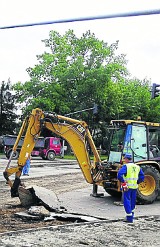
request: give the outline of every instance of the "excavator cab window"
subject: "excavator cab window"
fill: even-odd
[[[131,153],[133,157],[133,161],[136,162],[142,160],[146,160],[147,158],[147,134],[146,127],[145,125],[133,124],[128,124],[125,139],[125,141],[123,153],[128,152],[126,153]]]
[[[109,159],[110,162],[121,162],[122,156],[125,153],[131,153],[133,157],[133,161],[147,160],[147,143],[146,126],[144,125],[132,124],[128,124],[122,126],[116,127],[112,129],[111,141]]]
[[[112,138],[110,151],[112,151],[121,152],[123,148],[123,144],[125,133],[125,128],[118,128],[114,130],[113,129]]]
[[[149,158],[151,159],[155,159],[159,157],[160,159],[160,128],[154,127],[150,127],[148,133],[149,149]]]
[[[109,157],[109,162],[114,162],[112,163],[116,162],[120,163],[121,162],[121,158],[123,149],[124,139],[126,131],[126,127],[122,127],[118,128],[112,128],[110,131],[111,135],[110,133],[111,139],[110,139],[111,141]]]

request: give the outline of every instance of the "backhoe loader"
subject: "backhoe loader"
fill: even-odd
[[[6,168],[3,174],[8,183],[11,188],[11,197],[19,197],[19,187],[21,183],[20,179],[23,167],[31,153],[42,130],[46,128],[67,141],[74,153],[85,179],[88,183],[93,184],[93,196],[101,196],[98,193],[98,186],[102,186],[106,192],[113,196],[121,196],[120,184],[117,179],[117,173],[119,169],[123,164],[123,154],[127,152],[132,154],[134,162],[141,166],[145,174],[145,181],[139,185],[137,197],[137,201],[140,203],[151,203],[157,199],[160,188],[160,167],[158,157],[153,157],[150,152],[154,153],[158,155],[159,150],[154,141],[158,142],[157,135],[159,136],[160,128],[160,124],[153,124],[140,121],[124,120],[111,121],[110,136],[110,148],[108,160],[102,162],[98,151],[95,145],[86,122],[63,116],[50,112],[43,112],[40,108],[32,109],[32,113],[24,120],[18,136],[12,151],[13,154],[16,150],[18,142],[22,135],[24,136],[24,141],[19,156],[16,167],[10,167],[12,156],[12,154],[11,155]],[[91,160],[88,151],[89,146],[94,156],[94,161]],[[15,174],[15,179],[13,183],[9,178],[13,174]]]

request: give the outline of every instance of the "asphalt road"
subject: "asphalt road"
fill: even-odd
[[[68,173],[72,172],[72,173],[76,172],[80,172],[80,169],[76,161],[72,161],[60,159],[55,159],[55,161],[51,161],[43,160],[40,158],[32,158],[31,162],[31,166],[29,174],[29,177],[25,176],[26,177],[21,176],[22,181],[23,179],[41,177],[51,175],[59,175]],[[3,173],[8,163],[8,159],[6,159],[4,155],[1,155],[0,158],[0,181],[5,181],[4,176],[3,178]],[[10,167],[15,167],[17,164],[17,160],[12,160],[10,164]],[[13,176],[12,174],[11,179],[14,179],[14,175]]]
[[[104,193],[104,196],[100,198],[96,198],[91,196],[90,195],[92,191],[92,185],[86,183],[84,179],[84,188],[81,188],[66,192],[59,195],[58,196],[61,203],[68,211],[68,212],[85,214],[86,215],[91,215],[96,217],[100,217],[108,219],[116,219],[125,217],[123,206],[117,206],[114,204],[115,200],[118,201],[118,199],[116,199],[107,194],[102,187],[99,187],[98,192]],[[36,178],[45,176],[61,176],[68,173],[82,173],[76,161],[68,161],[61,159],[57,159],[53,162],[46,161],[39,159],[32,159],[30,173],[29,177],[20,177],[24,179]],[[158,200],[152,204],[148,205],[136,205],[136,216],[139,217],[145,216],[160,215],[160,200]],[[8,160],[1,156],[0,161],[0,181],[5,182],[5,180],[3,177],[3,172],[8,162]],[[12,161],[10,165],[16,165],[16,161]]]

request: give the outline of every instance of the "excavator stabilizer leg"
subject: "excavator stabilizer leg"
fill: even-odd
[[[90,196],[95,197],[103,197],[104,195],[104,193],[97,193],[98,189],[98,185],[94,183],[93,186],[93,193],[90,194]]]

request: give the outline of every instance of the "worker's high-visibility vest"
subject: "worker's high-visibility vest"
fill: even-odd
[[[127,182],[128,188],[130,188],[134,189],[138,188],[138,186],[137,182],[140,170],[140,167],[137,165],[133,163],[128,163],[126,164],[127,168],[127,174],[128,175],[124,176],[124,180]]]

